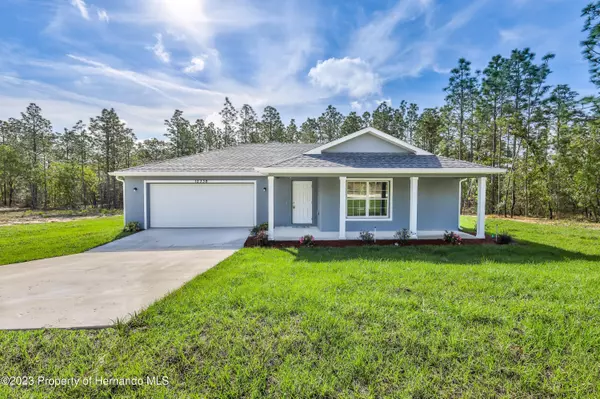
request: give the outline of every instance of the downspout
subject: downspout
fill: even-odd
[[[115,176],[117,180],[121,182],[123,186],[123,220],[125,226],[126,224],[126,198],[125,181],[123,177],[121,176]]]

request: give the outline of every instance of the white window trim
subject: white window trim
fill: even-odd
[[[389,186],[388,191],[389,191],[388,202],[388,217],[382,217],[377,216],[363,217],[361,216],[357,217],[350,217],[346,214],[348,214],[347,205],[346,206],[345,219],[347,221],[371,221],[369,222],[378,221],[393,221],[393,179],[387,178],[348,178],[346,181],[346,185],[350,182],[387,182]],[[346,205],[347,204],[348,197],[347,186],[346,188]],[[368,206],[368,198],[367,200],[367,208]]]
[[[144,190],[143,194],[144,196],[143,200],[144,204],[144,229],[149,229],[148,222],[149,209],[147,203],[149,192],[149,185],[152,184],[202,184],[206,185],[211,184],[225,184],[229,183],[236,184],[252,184],[254,193],[254,207],[253,224],[256,225],[257,219],[257,180],[214,180],[204,179],[203,176],[197,179],[183,180],[144,180],[143,183]],[[198,180],[206,180],[205,182],[199,183]]]

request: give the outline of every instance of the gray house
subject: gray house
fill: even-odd
[[[410,230],[414,238],[438,238],[447,230],[458,231],[460,210],[460,181],[466,178],[478,178],[478,207],[477,238],[484,238],[486,175],[505,173],[505,170],[437,156],[373,128],[367,128],[326,144],[246,144],[113,172],[124,185],[125,222],[138,221],[146,228],[192,228],[247,227],[268,222],[270,240],[294,240],[305,234],[312,234],[317,239],[353,239],[363,230],[375,231],[378,238],[392,237],[395,231],[405,228]]]

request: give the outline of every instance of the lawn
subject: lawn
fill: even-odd
[[[0,265],[71,254],[79,253],[122,237],[127,234],[122,232],[123,226],[123,216],[112,216],[66,222],[20,224],[5,226],[0,226]]]
[[[140,398],[217,397],[229,398],[250,397],[511,397],[531,398],[600,396],[600,229],[489,220],[488,232],[508,230],[520,243],[508,246],[327,248],[301,249],[244,249],[133,318],[130,323],[103,330],[0,332],[0,375],[36,376],[35,386],[12,388],[0,387],[0,397],[7,394],[16,397],[136,397]],[[95,384],[95,378],[167,376],[168,386],[124,386]],[[91,386],[54,387],[36,384],[39,375],[49,378],[92,377]],[[464,226],[473,225],[473,218],[466,218]]]

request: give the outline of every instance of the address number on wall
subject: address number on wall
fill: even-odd
[[[201,184],[208,183],[208,180],[204,179],[200,179],[198,180],[194,180],[195,183]]]

